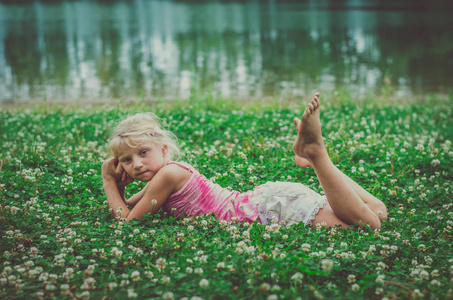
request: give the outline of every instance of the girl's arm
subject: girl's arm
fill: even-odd
[[[113,208],[110,203],[115,203],[115,208],[111,215],[116,216],[116,212],[120,207],[122,210],[127,209],[125,197],[125,186],[134,181],[124,171],[124,170],[116,158],[111,158],[106,160],[105,160],[101,168],[102,172],[103,185],[106,196],[109,203],[109,208]]]
[[[107,175],[104,181],[104,189],[108,201],[109,207],[113,209],[113,216],[117,216],[117,211],[121,210],[119,216],[126,219],[128,221],[132,219],[141,219],[143,215],[149,212],[153,214],[159,210],[168,198],[170,194],[180,189],[191,176],[190,172],[175,165],[167,165],[160,169],[156,175],[152,179],[142,191],[143,193],[140,199],[136,199],[138,202],[132,210],[128,209],[119,192],[117,181],[113,179],[113,175],[110,179]]]
[[[145,192],[149,185],[149,182],[141,191],[135,194],[128,199],[126,200],[126,204],[131,206],[135,206],[142,198]]]

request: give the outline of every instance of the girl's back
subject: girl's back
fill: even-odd
[[[185,215],[190,216],[201,216],[207,214],[214,213],[219,220],[231,221],[236,217],[238,221],[242,221],[246,220],[252,222],[256,220],[258,216],[257,207],[259,202],[255,201],[249,202],[252,198],[253,192],[241,193],[224,188],[212,182],[189,165],[176,162],[171,162],[167,164],[175,164],[186,170],[190,171],[192,175],[182,188],[178,191],[170,195],[170,196],[162,207],[164,211],[177,218],[181,218]]]

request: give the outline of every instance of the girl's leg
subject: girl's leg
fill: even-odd
[[[345,181],[350,185],[362,201],[378,216],[381,221],[385,221],[387,218],[387,209],[384,203],[372,195],[368,192],[366,190],[337,168],[336,169],[338,176],[342,176]],[[296,164],[302,167],[312,167],[309,161],[296,155],[295,160]],[[295,120],[296,126],[299,126],[300,120]]]
[[[319,224],[328,228],[331,227],[335,227],[339,225],[340,225],[342,229],[345,229],[351,227],[351,224],[346,223],[337,216],[329,204],[328,202],[316,215],[314,220],[312,222],[312,227],[316,227],[318,223]]]
[[[362,199],[358,195],[349,181],[342,174],[331,161],[324,144],[322,137],[319,107],[320,105],[319,94],[315,94],[313,98],[309,103],[302,117],[298,127],[298,134],[295,142],[293,146],[293,150],[296,155],[308,161],[314,169],[317,176],[325,193],[331,208],[336,216],[343,222],[350,225],[357,223],[360,225],[367,223],[374,229],[380,228],[381,223],[379,218]],[[325,212],[323,208],[321,212],[321,216]]]

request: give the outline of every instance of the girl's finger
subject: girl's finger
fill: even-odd
[[[124,172],[124,171],[121,164],[118,163],[116,166],[115,172],[116,171],[117,173],[121,173]]]

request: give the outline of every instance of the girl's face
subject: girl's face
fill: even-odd
[[[166,163],[166,155],[168,151],[168,147],[165,145],[159,145],[151,143],[143,143],[138,145],[138,147],[125,147],[125,148],[118,157],[119,162],[128,175],[132,178],[144,182],[149,182],[154,176]]]

